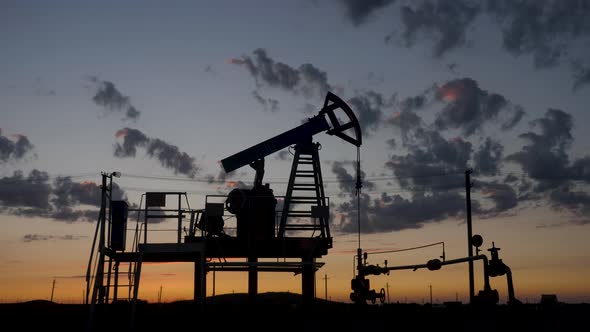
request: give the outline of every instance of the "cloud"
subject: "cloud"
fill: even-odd
[[[437,1],[423,1],[414,6],[406,5],[402,5],[400,9],[401,21],[403,25],[403,29],[402,37],[407,47],[410,47],[414,45],[419,36],[423,35],[435,41],[433,52],[436,57],[442,57],[444,54],[452,49],[465,45],[466,41],[466,31],[471,24],[482,9],[477,2],[460,0],[452,1],[439,0]]]
[[[173,170],[175,174],[183,174],[193,178],[200,170],[195,161],[194,157],[189,156],[186,152],[181,152],[177,146],[168,143],[158,138],[151,138],[147,136],[142,132],[136,129],[126,127],[116,132],[115,137],[124,139],[122,143],[117,142],[114,146],[114,156],[121,158],[126,157],[135,157],[138,148],[143,148],[149,157],[157,159],[163,167]]]
[[[485,141],[480,147],[478,151],[475,152],[473,157],[475,170],[477,174],[485,175],[489,175],[491,176],[500,174],[500,164],[502,160],[503,146],[499,142],[492,139],[489,136]]]
[[[400,131],[402,140],[402,144],[406,145],[410,141],[412,140],[411,135],[415,129],[420,128],[422,123],[422,119],[413,111],[407,108],[403,108],[402,110],[394,113],[388,118],[386,123],[392,126]],[[395,148],[395,145],[391,146]]]
[[[488,2],[487,11],[501,26],[503,37],[503,47],[510,53],[516,56],[524,54],[532,54],[535,68],[542,68],[554,66],[568,53],[570,44],[573,40],[588,36],[590,29],[588,18],[590,14],[590,5],[584,1],[540,0],[526,1],[497,0]]]
[[[0,177],[0,212],[29,217],[39,217],[71,222],[78,221],[93,221],[98,218],[101,195],[101,189],[96,183],[92,182],[77,183],[72,181],[70,177],[56,177],[52,184],[46,171],[33,170],[25,177],[21,171],[15,171],[12,176]],[[127,200],[125,192],[114,182],[112,188],[113,200]],[[83,210],[82,206],[90,206]]]
[[[512,185],[501,183],[494,181],[490,182],[473,180],[473,189],[479,189],[484,196],[484,198],[492,201],[495,206],[488,209],[479,208],[478,213],[484,217],[490,217],[495,216],[502,212],[506,211],[515,207],[518,205],[518,196]]]
[[[383,108],[388,106],[386,102],[381,94],[373,91],[369,91],[353,97],[348,100],[348,103],[358,117],[359,125],[361,126],[361,130],[364,135],[368,134],[373,131],[376,131],[381,123],[381,120],[383,116]]]
[[[351,175],[345,168],[345,163],[336,161],[332,163],[332,171],[336,176],[339,187],[341,192],[340,196],[342,197],[346,195],[354,196],[356,193],[356,176]],[[371,190],[375,189],[375,185],[373,182],[365,180],[366,176],[365,172],[361,170],[361,177],[362,189]]]
[[[115,84],[109,81],[103,81],[94,76],[89,79],[96,85],[96,92],[92,99],[94,103],[102,107],[111,112],[124,112],[124,120],[131,120],[136,121],[139,117],[141,113],[136,107],[131,104],[129,97],[122,94],[115,86]]]
[[[279,101],[275,99],[262,97],[257,90],[253,90],[252,94],[254,98],[264,109],[264,110],[272,112],[276,112],[279,110],[280,106]]]
[[[465,205],[465,197],[455,192],[444,192],[428,194],[421,192],[416,192],[409,199],[398,195],[389,195],[385,192],[378,198],[371,200],[368,195],[362,195],[361,204],[361,233],[371,233],[421,228],[425,224],[444,220],[454,217],[459,217],[464,213]],[[340,218],[335,221],[339,231],[347,233],[358,232],[356,198],[349,202],[341,204],[337,209],[341,212]],[[474,202],[474,210],[478,210],[478,203]]]
[[[590,197],[585,191],[578,191],[581,185],[590,184],[590,157],[587,156],[571,161],[567,152],[573,140],[571,132],[574,123],[573,118],[570,114],[558,109],[548,109],[544,116],[531,122],[531,126],[539,128],[539,133],[529,131],[518,136],[528,142],[520,150],[506,157],[506,160],[520,165],[523,171],[532,181],[523,185],[521,189],[523,199],[540,199],[544,197],[548,199],[552,207],[556,210],[566,210],[574,214],[578,218],[575,223],[584,223],[590,219]],[[573,181],[582,181],[577,183]]]
[[[510,104],[504,96],[481,89],[476,81],[470,78],[463,78],[450,81],[443,84],[437,89],[435,97],[438,100],[446,103],[442,111],[437,114],[434,124],[439,130],[454,129],[462,129],[464,134],[468,136],[473,134],[482,128],[483,124],[487,121],[498,118],[498,114],[503,111],[508,112]],[[508,129],[514,127],[522,117],[522,113],[511,118],[508,125],[503,126]]]
[[[12,138],[7,137],[2,135],[2,131],[0,128],[0,162],[6,162],[14,160],[20,160],[31,154],[34,147],[29,140],[27,136],[18,134],[12,135]]]
[[[571,133],[573,122],[571,115],[561,110],[555,109],[549,109],[543,118],[537,119],[531,122],[531,126],[536,126],[540,128],[541,133],[529,132],[524,133],[518,136],[528,142],[521,150],[506,157],[507,160],[519,164],[527,175],[534,179],[541,180],[544,178],[554,178],[558,174],[567,174],[567,165],[569,161],[566,150],[570,145],[573,139]]]
[[[253,51],[253,57],[244,55],[240,58],[236,58],[230,59],[229,63],[232,64],[246,67],[255,80],[258,87],[265,85],[270,87],[277,88],[290,92],[296,95],[302,95],[307,98],[319,97],[323,98],[332,87],[329,85],[326,72],[320,70],[312,64],[307,63],[301,65],[297,68],[292,67],[284,63],[276,61],[268,56],[265,49],[259,48]]]
[[[409,152],[405,155],[393,155],[385,165],[398,179],[399,184],[405,189],[418,190],[446,190],[463,186],[463,172],[467,169],[472,150],[472,144],[458,137],[449,139],[443,138],[438,131],[418,128],[415,133],[415,141],[408,145]]]
[[[50,208],[49,199],[52,189],[48,181],[50,176],[45,172],[37,170],[32,170],[28,176],[24,176],[22,171],[15,171],[13,175],[0,178],[0,201],[4,207],[23,207],[46,210]]]
[[[366,22],[369,16],[376,11],[385,7],[395,2],[395,0],[340,0],[340,2],[345,8],[348,16],[354,25],[358,26]]]
[[[69,234],[63,235],[56,236],[58,235],[52,235],[32,234],[25,234],[22,239],[23,242],[45,241],[52,239],[57,240],[77,240],[82,238],[86,238],[86,236],[73,235]]]

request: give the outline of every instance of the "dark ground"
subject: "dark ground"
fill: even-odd
[[[154,303],[138,302],[134,330],[139,331],[217,330],[226,331],[265,331],[270,330],[287,331],[434,331],[590,331],[590,304],[562,304],[551,306],[534,305],[474,307],[466,305],[435,306],[412,304],[393,304],[360,306],[351,304],[319,301],[313,306],[308,308],[302,307],[297,294],[283,293],[259,294],[259,304],[248,306],[245,294],[225,295],[209,299],[204,313],[190,302]],[[77,304],[58,304],[47,301],[31,301],[22,303],[0,304],[0,317],[3,327],[13,326],[2,330],[39,331],[88,331],[89,306]],[[94,331],[131,331],[131,304],[126,302],[96,307],[94,318]]]

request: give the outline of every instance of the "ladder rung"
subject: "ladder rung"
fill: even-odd
[[[302,173],[311,174],[315,174],[315,171],[313,170],[297,170],[296,173]]]
[[[294,213],[296,214],[291,213],[287,213],[287,216],[290,217],[311,217],[311,213],[306,214],[302,214]]]
[[[296,174],[295,177],[313,178],[316,176],[312,174]]]
[[[318,203],[316,199],[310,199],[306,200],[300,199],[291,199],[291,204],[316,204]]]
[[[296,187],[292,188],[292,190],[305,191],[316,191],[317,189],[318,188],[305,187],[301,187],[295,188]]]
[[[318,230],[322,228],[318,225],[285,225],[285,229],[288,230]]]

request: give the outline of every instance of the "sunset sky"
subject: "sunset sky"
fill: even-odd
[[[464,171],[472,168],[473,233],[483,235],[483,254],[494,242],[504,263],[512,269],[516,297],[525,302],[538,302],[542,294],[556,294],[561,302],[590,302],[590,130],[590,2],[583,0],[406,1],[402,0],[200,1],[1,1],[0,11],[0,303],[50,298],[53,280],[57,281],[53,301],[78,304],[84,297],[84,279],[98,213],[101,172],[122,172],[114,181],[119,193],[132,204],[139,204],[144,191],[186,191],[191,209],[203,208],[206,195],[226,194],[236,186],[250,187],[255,177],[250,166],[225,174],[218,161],[301,124],[320,110],[328,90],[345,100],[358,117],[362,130],[361,247],[368,252],[403,249],[444,241],[447,260],[467,256]],[[357,242],[357,201],[354,188],[356,147],[336,137],[321,133],[313,137],[322,147],[320,153],[326,193],[330,198],[334,244],[317,275],[317,296],[323,299],[326,279],[330,299],[348,302]],[[435,302],[469,299],[467,265],[458,264],[435,271],[395,271],[387,276],[370,277],[373,288],[387,287],[391,301],[427,302],[431,284]],[[186,263],[145,265],[139,297],[154,302],[161,287],[164,302],[192,298],[193,264]],[[292,158],[286,149],[266,157],[265,180],[277,196],[284,195]],[[440,245],[425,249],[369,256],[369,263],[394,265],[421,264],[442,254]],[[261,273],[258,290],[301,292],[300,275]],[[217,272],[215,294],[247,291],[246,273]],[[505,277],[491,279],[503,304],[507,298]],[[162,231],[153,237],[161,242],[175,242],[176,233]],[[475,262],[476,292],[482,288],[481,263]],[[162,230],[176,228],[173,220],[153,225]],[[209,273],[207,294],[211,296],[213,273]]]

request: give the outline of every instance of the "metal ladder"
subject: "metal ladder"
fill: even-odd
[[[286,233],[290,231],[311,233],[322,238],[330,238],[330,234],[328,224],[328,208],[324,191],[318,150],[320,149],[320,144],[309,141],[295,145],[293,162],[283,206],[278,235],[279,239],[285,237]],[[306,219],[310,221],[305,222]]]

